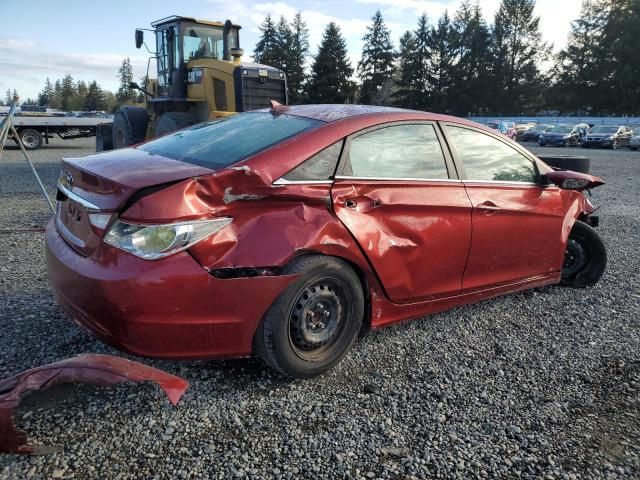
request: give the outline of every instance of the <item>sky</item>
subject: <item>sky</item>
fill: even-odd
[[[258,27],[268,12],[277,17],[283,15],[289,20],[299,10],[310,29],[311,54],[316,53],[326,23],[334,21],[339,25],[346,40],[353,68],[357,65],[362,47],[362,38],[373,14],[379,8],[392,34],[392,39],[396,48],[401,35],[407,30],[414,30],[419,16],[425,11],[433,23],[446,10],[453,15],[461,0],[296,0],[264,2],[251,0],[184,0],[180,2],[165,0],[111,0],[107,2],[94,2],[83,0],[28,0],[24,1],[0,0],[3,21],[0,30],[0,97],[9,88],[16,89],[22,99],[36,98],[48,76],[52,81],[69,73],[76,80],[90,81],[94,79],[104,88],[114,91],[118,88],[117,71],[124,57],[130,57],[136,80],[145,74],[150,54],[143,47],[140,51],[134,47],[134,31],[136,27],[149,28],[152,21],[172,15],[224,21],[228,18],[241,26],[240,43],[245,52],[243,59],[249,60],[259,34]],[[570,24],[579,14],[582,0],[537,0],[537,13],[540,17],[543,37],[557,51],[566,45]],[[491,22],[501,0],[479,0],[485,18]],[[145,32],[147,43],[151,45],[151,32]]]

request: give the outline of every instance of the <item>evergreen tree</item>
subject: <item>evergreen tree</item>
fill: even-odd
[[[104,94],[99,86],[95,80],[89,83],[83,106],[84,110],[89,111],[96,111],[105,110],[106,107],[104,98]]]
[[[546,79],[539,69],[539,65],[550,57],[550,47],[543,42],[539,26],[540,18],[534,16],[535,0],[503,0],[495,17],[492,46],[494,62],[492,70],[495,89],[492,97],[494,113],[510,114],[535,113],[539,109],[541,96]]]
[[[123,61],[118,71],[120,81],[120,85],[116,95],[118,100],[123,103],[133,101],[135,97],[135,92],[131,89],[129,85],[133,80],[133,73],[132,68],[129,57],[126,57]]]
[[[395,95],[397,104],[408,108],[424,110],[429,109],[429,94],[431,90],[430,79],[431,41],[431,31],[427,17],[425,13],[418,19],[418,27],[414,33],[407,32],[401,39],[400,52],[400,71],[397,85],[398,89]]]
[[[395,75],[396,90],[392,94],[393,103],[398,106],[406,108],[415,108],[415,104],[416,90],[414,82],[416,75],[414,70],[416,65],[414,57],[416,46],[416,39],[414,34],[410,31],[406,31],[400,39],[398,57],[397,67]]]
[[[259,28],[261,34],[260,38],[255,47],[253,56],[255,62],[271,66],[280,65],[281,60],[280,55],[280,45],[277,28],[272,19],[271,15],[267,15]]]
[[[43,106],[48,106],[53,96],[53,87],[51,81],[47,76],[45,83],[45,85],[42,91],[39,95],[38,100],[38,105]]]
[[[71,111],[73,107],[74,98],[76,94],[75,84],[71,75],[67,74],[62,80],[61,84],[60,101],[60,108],[64,111]]]
[[[85,100],[86,94],[87,96],[88,88],[86,82],[82,81],[78,81],[76,85],[76,92],[73,103],[73,110],[82,110],[84,106]]]
[[[609,88],[610,110],[617,114],[640,115],[640,49],[637,42],[640,37],[640,0],[619,0],[612,3],[612,7],[604,33],[605,52],[610,54],[605,56],[607,68],[605,74],[609,74],[604,78],[612,78]]]
[[[53,95],[50,101],[49,106],[57,109],[61,108],[62,94],[62,87],[59,79],[55,81],[53,91]]]
[[[430,43],[430,51],[428,72],[429,84],[431,89],[429,96],[430,109],[435,112],[442,113],[448,113],[451,111],[450,98],[454,73],[455,47],[455,32],[448,14],[445,10],[445,12],[438,22],[437,27],[432,28]]]
[[[275,63],[269,65],[281,69],[287,74],[291,66],[292,61],[291,54],[291,47],[293,39],[293,34],[289,25],[284,16],[281,16],[276,28],[276,48],[275,52],[277,60]]]
[[[324,31],[320,46],[311,69],[312,73],[307,85],[307,91],[308,99],[313,103],[347,103],[352,101],[355,89],[354,83],[351,79],[353,71],[348,58],[346,43],[336,23],[330,22]]]
[[[289,57],[287,73],[287,80],[289,99],[290,103],[294,104],[301,101],[303,94],[303,89],[305,78],[305,68],[306,58],[309,52],[309,35],[307,27],[303,20],[300,12],[297,12],[291,24],[291,44],[289,50]]]
[[[470,0],[463,0],[455,16],[453,24],[455,39],[455,58],[452,75],[452,89],[454,93],[450,99],[451,108],[453,113],[462,116],[484,113],[489,105],[491,100],[489,95],[491,84],[489,74],[491,66],[490,43],[491,37],[489,28],[483,18],[479,3],[472,4]]]
[[[363,38],[364,43],[362,53],[362,57],[358,65],[358,75],[362,83],[359,98],[360,103],[371,104],[380,104],[380,97],[383,88],[393,74],[394,64],[394,53],[389,30],[386,26],[380,11],[378,9],[372,19],[372,25],[367,27],[367,31]]]

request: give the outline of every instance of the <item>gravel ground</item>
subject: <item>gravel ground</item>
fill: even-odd
[[[602,207],[600,232],[607,245],[610,259],[608,272],[597,287],[581,291],[550,287],[511,295],[367,334],[332,373],[311,381],[286,381],[252,360],[197,362],[145,361],[190,380],[191,386],[178,408],[172,408],[155,385],[122,385],[112,389],[70,385],[32,396],[16,415],[19,425],[27,430],[34,444],[63,446],[58,453],[38,456],[0,455],[0,478],[309,478],[640,478],[640,258],[637,253],[640,248],[640,152],[544,149],[544,153],[587,154],[592,158],[592,171],[609,183],[594,191],[594,202]],[[8,150],[0,164],[0,378],[34,366],[86,352],[119,354],[77,329],[54,303],[47,282],[41,233],[8,233],[9,229],[43,226],[47,219],[46,206],[17,150]],[[33,155],[47,185],[55,185],[60,157],[87,154],[93,147],[92,140],[56,141]]]

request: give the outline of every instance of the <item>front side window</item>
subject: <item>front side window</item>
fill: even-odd
[[[153,154],[213,169],[225,168],[301,133],[318,127],[325,123],[314,119],[287,115],[274,115],[270,113],[246,112],[216,120],[199,124],[156,139],[139,146],[138,149]]]
[[[447,131],[462,162],[466,173],[467,179],[481,181],[509,181],[533,183],[537,180],[537,173],[533,162],[509,145],[489,135],[463,127],[447,126]]]
[[[447,179],[448,175],[444,155],[433,125],[423,124],[411,124],[386,127],[360,135],[352,139],[347,160],[342,172],[343,175],[359,177],[424,179]]]

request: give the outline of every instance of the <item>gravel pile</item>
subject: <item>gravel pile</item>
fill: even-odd
[[[0,478],[78,478],[83,479],[168,478],[448,478],[640,478],[640,210],[640,152],[588,150],[594,174],[604,177],[609,184],[594,191],[593,201],[600,206],[601,232],[609,251],[609,268],[599,286],[584,291],[550,287],[524,292],[435,315],[363,336],[347,359],[328,375],[312,381],[287,381],[252,360],[197,362],[144,361],[190,380],[191,386],[178,408],[172,408],[155,385],[123,385],[110,389],[68,385],[30,398],[17,414],[18,423],[27,430],[34,444],[63,446],[58,453],[33,457],[0,455]],[[76,328],[54,303],[47,284],[42,237],[41,233],[7,233],[6,229],[42,226],[47,219],[46,207],[17,150],[10,150],[0,164],[0,378],[33,366],[83,353],[117,353]],[[91,152],[92,140],[55,142],[34,155],[48,185],[55,184],[59,158]],[[567,149],[557,153],[586,153],[581,150]]]

